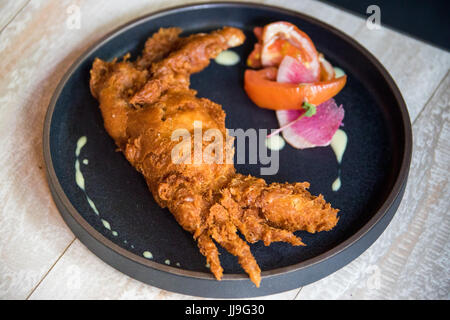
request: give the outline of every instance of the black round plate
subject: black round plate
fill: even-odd
[[[293,289],[325,277],[353,260],[371,245],[384,230],[396,211],[403,194],[410,163],[412,139],[410,122],[406,107],[397,87],[387,72],[371,54],[349,37],[330,26],[300,13],[274,7],[242,3],[211,3],[177,7],[142,17],[115,30],[81,56],[62,79],[50,103],[44,129],[44,152],[49,182],[55,202],[66,222],[80,240],[101,259],[121,271],[141,281],[171,291],[198,296],[217,297],[245,297],[266,295]],[[161,209],[154,201],[142,177],[130,166],[121,153],[115,152],[115,145],[104,129],[97,102],[89,92],[89,71],[95,57],[109,60],[131,52],[133,59],[139,54],[146,39],[161,27],[179,26],[185,34],[216,29],[226,25],[238,27],[245,31],[247,39],[243,46],[232,49],[242,57],[238,65],[227,67],[213,63],[205,70],[192,76],[192,87],[198,90],[198,96],[206,97],[222,105],[227,114],[226,128],[260,129],[278,128],[274,112],[256,107],[248,98],[243,89],[245,61],[256,40],[252,33],[253,27],[280,20],[292,22],[309,35],[319,50],[335,65],[345,70],[348,76],[347,86],[334,99],[345,108],[344,128],[350,140],[341,165],[342,188],[334,193],[331,188],[339,168],[332,150],[328,147],[299,150],[286,146],[280,153],[280,168],[277,175],[263,177],[268,181],[310,181],[312,194],[322,193],[333,206],[341,210],[339,223],[332,231],[313,234],[298,232],[307,247],[293,247],[285,243],[276,243],[266,248],[261,242],[251,245],[251,249],[262,270],[261,288],[255,288],[233,256],[221,249],[221,261],[226,274],[221,282],[214,280],[191,235],[180,228],[167,209]],[[81,170],[85,178],[86,193],[77,186],[75,178],[76,143],[82,135],[88,139],[79,157]],[[259,176],[261,164],[237,165],[238,172]],[[145,251],[152,252],[152,260],[142,256]],[[98,213],[89,204],[87,197],[92,200]],[[109,230],[101,220],[109,221]]]

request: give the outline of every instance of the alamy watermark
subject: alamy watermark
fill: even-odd
[[[367,7],[366,12],[366,13],[371,15],[366,19],[366,27],[370,30],[377,30],[381,29],[381,10],[379,6],[377,5],[371,5]]]
[[[381,273],[380,268],[376,265],[371,265],[365,269],[365,273],[369,274],[369,275],[366,282],[366,287],[370,290],[377,290],[381,288]]]
[[[173,148],[171,152],[172,162],[178,164],[231,164],[235,163],[240,164],[255,164],[259,163],[263,166],[260,170],[260,175],[275,175],[279,169],[279,150],[269,150],[266,145],[268,129],[226,129],[228,134],[224,135],[218,128],[211,128],[203,131],[203,126],[201,121],[194,121],[193,134],[187,129],[183,128],[173,130],[170,140],[179,142]],[[237,148],[233,149],[234,140]],[[236,155],[236,162],[234,162],[234,155]]]
[[[69,5],[71,6],[67,7],[66,12],[68,16],[66,20],[66,27],[70,30],[79,30],[81,27],[81,14],[80,7],[76,5]]]

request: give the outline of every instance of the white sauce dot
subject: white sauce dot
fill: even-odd
[[[336,192],[337,191],[340,189],[341,185],[341,180],[339,176],[333,183],[332,186],[332,190]]]
[[[152,259],[153,257],[152,253],[148,251],[144,251],[143,254],[144,257],[148,259]]]
[[[339,78],[345,75],[345,73],[342,69],[338,67],[334,67],[335,77],[335,78]]]
[[[285,141],[281,136],[277,134],[266,139],[265,144],[267,148],[274,151],[278,151],[282,149],[285,145]]]
[[[80,189],[85,190],[85,182],[84,178],[80,169],[80,163],[78,159],[78,157],[80,154],[81,150],[87,142],[87,136],[83,136],[78,139],[76,146],[75,155],[76,155],[75,168],[75,180]]]
[[[103,219],[101,219],[102,222],[104,227],[109,230],[111,230],[111,227],[109,222]]]
[[[92,209],[96,214],[97,215],[99,215],[99,212],[94,203],[87,195],[86,198],[88,202],[88,203]]]
[[[81,151],[81,150],[87,142],[87,137],[85,136],[83,136],[79,138],[77,142],[77,145],[75,153],[77,157],[78,157]]]
[[[85,190],[85,182],[84,177],[80,169],[80,164],[78,159],[76,159],[75,164],[75,179],[76,183],[80,189]]]
[[[343,130],[339,129],[338,129],[334,135],[331,142],[331,146],[336,156],[336,158],[339,164],[341,163],[343,155],[347,146],[348,138],[346,134]]]
[[[342,161],[343,155],[346,149],[348,140],[347,134],[342,130],[338,129],[334,135],[330,144],[335,154],[338,163],[340,164]],[[340,173],[337,179],[333,182],[332,186],[332,190],[336,192],[337,191],[341,188],[341,184]]]
[[[226,51],[222,51],[215,59],[215,62],[222,65],[229,66],[237,64],[240,60],[240,58],[238,54],[230,50],[224,50]]]

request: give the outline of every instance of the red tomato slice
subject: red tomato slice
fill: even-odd
[[[345,85],[347,77],[345,76],[327,81],[300,84],[288,83],[280,83],[275,81],[277,74],[277,68],[270,67],[259,70],[246,70],[244,77],[244,89],[251,100],[260,107],[275,110],[279,110],[300,109],[304,101],[317,105],[322,103],[335,96]]]
[[[253,32],[258,41],[258,43],[261,43],[262,39],[263,27],[255,27],[253,30]]]
[[[262,67],[261,62],[261,44],[257,43],[256,42],[253,50],[250,54],[247,59],[247,65],[252,68],[258,69]]]
[[[281,62],[284,56],[288,55],[300,60],[307,68],[311,70],[315,78],[319,81],[320,73],[320,66],[317,51],[313,43],[306,33],[300,30],[293,24],[286,22],[275,22],[265,26],[263,30],[262,38],[261,62],[263,67],[274,66],[278,66]]]
[[[262,37],[263,27],[256,27],[252,30],[254,34],[257,39],[257,43],[255,43],[253,51],[250,54],[247,59],[247,65],[252,68],[258,69],[262,67],[261,62],[261,54],[262,44],[261,46]]]

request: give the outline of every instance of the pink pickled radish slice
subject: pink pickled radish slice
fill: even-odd
[[[312,71],[305,66],[298,60],[290,56],[285,56],[280,64],[277,74],[276,82],[289,83],[308,83],[315,82],[316,79]]]
[[[341,124],[344,117],[344,110],[342,105],[338,107],[333,98],[315,107],[317,111],[312,117],[303,117],[293,123],[282,131],[284,139],[292,146],[299,149],[310,148],[318,146],[325,146],[329,145],[333,136]],[[280,128],[298,119],[301,114],[304,113],[304,110],[278,110],[276,113]]]

